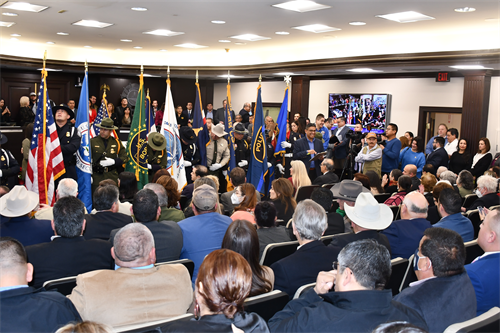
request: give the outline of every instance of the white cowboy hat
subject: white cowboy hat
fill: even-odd
[[[224,125],[222,124],[217,124],[217,125],[212,127],[212,133],[217,136],[220,137],[222,137],[228,134],[228,133],[224,131]]]
[[[36,208],[39,203],[39,194],[29,191],[23,186],[17,184],[11,191],[0,198],[0,215],[7,217],[17,217],[22,216],[27,214]]]
[[[372,230],[382,230],[387,228],[392,223],[393,217],[392,211],[387,205],[378,203],[371,193],[360,193],[356,199],[354,207],[351,207],[347,205],[344,206],[345,211],[350,220],[361,227]]]

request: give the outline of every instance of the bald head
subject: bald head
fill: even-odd
[[[334,161],[332,159],[326,158],[325,158],[321,164],[325,167],[326,171],[331,172],[335,171],[334,170]]]
[[[417,168],[416,166],[412,164],[409,164],[404,167],[403,174],[408,176],[412,177],[416,176],[417,172]]]
[[[477,240],[480,247],[486,252],[491,252],[500,251],[500,209],[494,209],[488,213],[480,226],[480,228]]]
[[[403,205],[401,211],[401,215],[402,219],[421,218],[426,218],[428,210],[428,202],[424,195],[416,191],[413,191],[406,195],[403,201]]]
[[[154,263],[156,258],[155,257],[154,238],[150,230],[141,223],[130,223],[118,231],[115,236],[113,243],[112,254],[117,265],[121,267],[137,267],[146,266]]]

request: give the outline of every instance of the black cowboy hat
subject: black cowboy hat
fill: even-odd
[[[68,106],[64,104],[59,104],[61,105],[55,106],[52,109],[52,110],[54,117],[58,110],[62,110],[66,111],[69,116],[70,116],[69,120],[73,119],[74,117],[74,113]]]

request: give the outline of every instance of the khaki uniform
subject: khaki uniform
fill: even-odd
[[[92,158],[93,172],[92,176],[93,180],[92,187],[92,193],[99,186],[99,182],[105,179],[111,179],[118,183],[118,175],[123,169],[123,164],[127,163],[128,159],[126,149],[120,141],[110,136],[109,139],[105,140],[99,136],[90,139]],[[101,167],[98,163],[106,157],[115,159],[116,163],[109,167]]]
[[[165,148],[163,151],[154,150],[148,145],[147,149],[148,157],[148,162],[152,167],[148,172],[149,178],[149,182],[151,182],[154,175],[158,170],[166,168],[168,160],[168,155]]]
[[[217,142],[217,154],[216,161],[213,161],[214,149],[214,142],[212,139],[209,143],[206,149],[207,157],[207,167],[209,167],[213,164],[221,164],[222,166],[221,170],[225,170],[224,166],[228,163],[230,158],[230,154],[228,146],[228,142],[223,138],[219,138],[216,142]]]

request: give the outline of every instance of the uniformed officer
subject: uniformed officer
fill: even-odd
[[[71,126],[71,121],[74,117],[74,112],[67,106],[62,104],[53,108],[53,112],[60,143],[61,149],[63,156],[66,173],[59,177],[55,185],[55,189],[60,179],[67,178],[71,178],[77,181],[76,164],[76,158],[75,153],[79,148],[81,139],[78,134],[78,130]]]
[[[0,185],[5,185],[12,189],[17,183],[17,176],[20,170],[19,164],[10,151],[5,149],[1,148],[1,145],[5,144],[8,140],[4,134],[0,133]]]
[[[114,124],[113,120],[109,118],[104,118],[101,123],[96,125],[100,130],[99,136],[95,137],[90,140],[91,147],[93,172],[92,177],[93,181],[92,186],[93,193],[98,186],[100,181],[107,179],[111,179],[118,183],[118,174],[123,170],[123,164],[128,161],[126,150],[121,142],[117,139],[111,136],[111,132],[118,129]]]
[[[183,154],[184,159],[184,163],[186,175],[190,175],[192,171],[192,166],[199,164],[201,160],[201,156],[198,147],[195,145],[197,137],[192,127],[185,126],[180,128],[180,135]],[[191,177],[187,177],[188,179],[188,184],[193,183]]]
[[[236,122],[233,127],[234,131],[235,145],[234,143],[235,158],[236,164],[240,167],[245,169],[245,172],[248,167],[248,163],[250,156],[250,151],[248,142],[244,137],[249,133],[245,127],[242,123]]]
[[[151,132],[148,137],[148,145],[147,149],[148,155],[148,168],[149,182],[151,182],[154,175],[158,170],[166,168],[168,160],[168,155],[165,148],[167,144],[166,138],[160,133],[155,132]]]
[[[212,126],[211,139],[207,147],[206,151],[207,155],[207,166],[209,169],[209,174],[216,175],[219,179],[219,188],[222,193],[226,191],[227,183],[225,177],[226,176],[221,170],[225,170],[230,158],[230,154],[227,140],[223,137],[229,133],[224,131],[224,124],[217,124],[216,126]],[[224,172],[227,174],[227,171]]]

